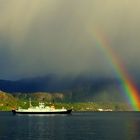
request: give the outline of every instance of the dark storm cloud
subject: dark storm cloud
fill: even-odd
[[[120,56],[129,71],[134,71],[139,70],[140,66],[138,62],[140,49],[139,44],[140,29],[139,6],[140,2],[137,0],[132,1],[120,0],[116,1],[108,0],[104,1],[94,0],[74,0],[70,1],[60,0],[26,0],[22,1],[16,0],[8,1],[10,0],[0,1],[0,17],[1,21],[0,28],[0,64],[1,68],[0,73],[0,78],[5,78],[9,79],[20,78],[31,76],[45,75],[50,73],[54,73],[62,75],[73,74],[75,75],[83,73],[89,73],[103,75],[109,75],[113,74],[109,61],[106,57],[106,54],[96,47],[94,36],[94,28],[101,28],[106,36],[110,41],[110,47],[113,47],[114,51]]]

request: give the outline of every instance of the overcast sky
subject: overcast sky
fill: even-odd
[[[54,73],[60,75],[75,75],[87,73],[95,75],[110,76],[114,75],[110,60],[105,56],[108,55],[96,46],[96,40],[94,37],[94,32],[97,28],[101,30],[110,42],[110,47],[119,55],[121,60],[132,77],[133,76],[138,75],[140,70],[140,7],[140,0],[66,0],[0,0],[0,79],[18,79],[28,77],[34,77]]]

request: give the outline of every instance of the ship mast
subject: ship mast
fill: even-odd
[[[29,98],[29,107],[32,107],[31,100],[31,98]]]

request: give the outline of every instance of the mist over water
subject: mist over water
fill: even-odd
[[[116,1],[108,0],[104,1],[94,0],[79,0],[75,1],[55,0],[23,0],[25,1],[14,0],[10,1],[6,0],[0,2],[0,18],[1,22],[0,27],[0,79],[18,79],[28,77],[34,77],[53,73],[61,76],[72,75],[87,74],[114,77],[114,72],[110,60],[106,59],[106,54],[96,46],[96,40],[93,35],[96,28],[101,29],[110,43],[110,47],[117,53],[131,76],[135,77],[139,75],[140,66],[139,59],[139,54],[140,50],[139,43],[140,30],[139,29],[140,22],[139,11],[140,13],[139,7],[140,1],[138,0],[131,1],[121,0]]]

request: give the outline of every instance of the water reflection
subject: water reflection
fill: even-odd
[[[74,139],[79,140],[113,140],[136,140],[140,139],[140,133],[139,135],[140,127],[140,114],[138,111],[137,113],[133,112],[126,112],[98,113],[94,112],[92,113],[73,113],[73,115],[19,115],[11,116],[8,114],[4,114],[0,113],[0,140],[55,140],[70,140]]]
[[[139,134],[140,128],[140,116],[137,112],[134,117],[129,118],[129,120],[126,120],[125,123],[125,135],[127,140],[136,140],[140,139],[140,132]]]
[[[23,116],[27,117],[25,116],[32,117],[49,117],[62,116],[60,117],[64,116],[72,115],[70,114],[15,114],[18,116]]]
[[[40,140],[57,139],[57,137],[62,139],[63,140],[65,136],[64,137],[64,133],[66,126],[65,127],[66,118],[72,115],[60,114],[62,115],[56,114],[44,114],[26,115],[18,114],[17,116],[16,114],[17,122],[16,120],[17,124],[16,125],[18,126],[17,133],[15,136],[17,140],[22,134],[22,138],[28,140],[33,140],[31,139]],[[23,124],[23,126],[20,125]],[[21,140],[21,138],[19,139]]]

